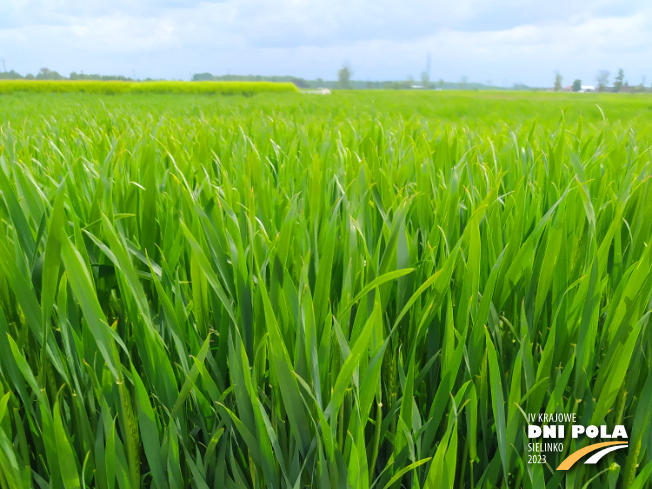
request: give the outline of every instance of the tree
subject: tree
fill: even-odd
[[[555,76],[554,89],[556,92],[561,91],[562,87],[562,82],[563,78],[559,72],[557,71]]]
[[[601,91],[605,91],[609,81],[609,77],[610,73],[608,70],[600,70],[597,75],[598,91],[603,92]]]
[[[0,79],[7,80],[16,80],[24,78],[18,73],[13,70],[9,70],[11,71],[0,72]]]
[[[421,74],[422,87],[425,89],[428,89],[430,85],[430,77],[428,72],[427,71],[423,71]]]
[[[462,77],[459,84],[460,89],[464,90],[465,89],[468,82],[468,80],[467,76],[462,76]]]
[[[47,68],[41,68],[39,72],[36,76],[36,79],[43,80],[60,80],[64,78],[57,72],[52,70],[50,70]]]
[[[346,62],[338,72],[338,83],[340,88],[345,89],[351,89],[351,84],[350,84],[352,72],[350,68]]]
[[[614,82],[614,92],[618,92],[622,90],[624,79],[624,71],[621,67],[621,69],[619,69],[618,74],[615,79]]]
[[[192,81],[210,81],[214,80],[214,78],[212,74],[207,72],[205,73],[194,74],[192,78]]]
[[[580,79],[577,79],[573,81],[572,88],[573,92],[579,92],[581,89],[582,83]]]

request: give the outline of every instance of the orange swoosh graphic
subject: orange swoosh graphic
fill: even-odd
[[[568,470],[581,458],[585,455],[601,448],[614,445],[627,445],[627,442],[619,442],[606,442],[594,444],[588,446],[576,451],[567,457],[557,468],[557,470]]]

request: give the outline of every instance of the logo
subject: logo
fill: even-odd
[[[557,470],[565,471],[570,469],[577,461],[586,455],[597,450],[600,450],[584,462],[586,464],[596,464],[606,455],[611,452],[628,446],[628,443],[616,442],[604,442],[602,443],[592,444],[576,451],[567,457],[557,468]]]
[[[583,463],[590,465],[597,464],[604,456],[614,451],[628,447],[628,435],[623,425],[616,425],[611,431],[607,425],[587,425],[577,424],[576,414],[555,413],[551,414],[536,413],[527,415],[528,425],[527,433],[529,441],[528,446],[529,455],[527,463],[546,463],[546,453],[552,452],[561,453],[565,451],[565,445],[569,439],[577,440],[582,437],[590,439],[600,438],[601,440],[610,439],[614,441],[603,441],[591,444],[575,451],[567,456],[559,465],[556,470],[565,471],[569,470],[582,458],[591,454]],[[617,438],[622,440],[613,440]]]

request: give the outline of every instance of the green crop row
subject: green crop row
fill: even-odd
[[[231,99],[224,103],[188,97],[173,105],[157,97],[105,101],[99,97],[21,96],[19,110],[9,98],[0,136],[0,488],[323,488],[645,488],[652,471],[652,331],[652,165],[644,122],[638,131],[602,117],[537,123],[533,110],[517,124],[471,125],[396,111],[407,101],[399,94],[373,99],[344,94],[340,97]],[[528,464],[527,413],[575,413],[582,424],[625,425],[630,444],[594,465],[579,464],[567,473],[554,470],[565,457],[593,440],[567,438],[561,453],[549,453],[545,464]],[[415,100],[424,109],[449,99],[425,95]]]
[[[297,92],[297,88],[291,83],[253,82],[191,82],[169,81],[135,82],[109,81],[53,81],[31,80],[1,80],[0,85],[0,94],[20,92],[33,93],[70,93],[121,94],[129,93],[138,94],[148,93],[159,94],[213,94],[236,95],[251,95],[263,92]]]

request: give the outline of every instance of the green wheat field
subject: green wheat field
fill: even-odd
[[[499,92],[334,92],[330,97],[287,92],[232,95],[141,93],[27,93],[7,88],[0,104],[0,488],[129,489],[472,488],[649,488],[652,469],[652,154],[652,99],[646,96]],[[575,413],[582,424],[626,426],[629,448],[611,453],[596,465],[578,464],[567,473],[555,469],[568,454],[596,440],[566,436],[563,453],[547,453],[546,463],[528,463],[527,413]]]

